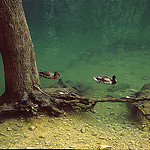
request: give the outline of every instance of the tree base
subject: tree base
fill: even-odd
[[[111,98],[104,98],[98,99],[83,97],[78,95],[78,91],[71,87],[70,86],[65,88],[43,88],[43,89],[42,89],[39,85],[35,86],[33,91],[29,93],[24,92],[21,99],[18,99],[12,100],[12,96],[9,95],[9,98],[7,93],[4,93],[0,98],[1,98],[1,102],[4,104],[0,106],[0,114],[3,113],[14,112],[19,111],[33,115],[38,115],[38,112],[45,110],[51,113],[52,115],[57,116],[67,110],[74,110],[79,109],[82,111],[90,111],[94,114],[94,106],[95,106],[97,102],[129,102],[138,104],[138,102],[149,102],[150,98],[146,98],[140,97],[142,98],[131,97]],[[10,99],[9,101],[7,100]]]
[[[90,103],[87,101],[83,101],[82,103],[81,99],[78,99],[80,96],[74,93],[78,93],[76,90],[70,87],[64,88],[43,88],[46,90],[44,90],[38,85],[36,86],[35,86],[33,91],[29,93],[25,92],[20,96],[16,97],[18,96],[12,97],[15,95],[8,93],[4,93],[0,98],[1,105],[0,108],[0,113],[6,113],[20,111],[26,113],[26,112],[31,114],[34,115],[38,115],[38,112],[41,111],[46,110],[56,116],[57,116],[60,114],[64,113],[64,111],[69,109],[72,110],[77,109],[81,109],[85,111],[89,108],[86,106]],[[66,97],[60,97],[60,95],[64,95]]]

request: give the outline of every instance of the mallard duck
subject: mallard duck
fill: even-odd
[[[114,74],[111,79],[111,77],[103,76],[97,76],[93,77],[94,79],[95,80],[99,82],[99,83],[110,84],[116,84],[117,82],[116,77]]]
[[[42,77],[50,79],[57,79],[57,75],[61,77],[61,76],[58,71],[55,71],[55,73],[45,71],[41,71],[41,69],[39,73],[40,79]]]

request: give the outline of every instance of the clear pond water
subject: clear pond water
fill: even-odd
[[[23,4],[27,21],[35,49],[38,70],[50,71],[52,72],[59,71],[62,77],[63,83],[70,81],[81,86],[81,88],[85,89],[82,95],[85,96],[101,98],[104,97],[118,97],[130,95],[140,90],[145,83],[150,83],[150,16],[149,18],[150,10],[150,0],[144,0],[140,1],[134,0],[85,0],[23,0]],[[96,121],[97,118],[100,126],[106,124],[110,127],[115,124],[118,126],[121,124],[129,124],[133,125],[134,123],[132,107],[130,104],[118,103],[102,103],[96,105],[95,109],[97,113],[92,119]],[[93,77],[98,75],[103,76],[111,76],[116,75],[118,83],[114,85],[97,84],[93,79]],[[0,96],[4,91],[4,73],[1,55],[0,58]],[[57,85],[59,79],[53,80],[49,80],[44,78],[40,78],[41,85],[44,87],[49,87],[53,85]]]

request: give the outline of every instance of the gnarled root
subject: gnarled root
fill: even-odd
[[[37,115],[39,110],[40,111],[44,109],[52,113],[54,115],[58,115],[64,112],[64,110],[68,109],[72,109],[72,110],[76,109],[80,109],[84,111],[89,111],[94,112],[94,108],[97,102],[133,102],[146,101],[150,101],[150,98],[139,98],[131,97],[111,98],[104,98],[98,99],[90,98],[79,96],[79,95],[72,92],[67,91],[67,89],[61,88],[65,91],[61,92],[60,90],[56,89],[52,92],[46,90],[48,89],[47,87],[45,92],[39,85],[36,85],[32,91],[28,92],[23,92],[20,97],[15,98],[15,100],[13,96],[8,97],[8,94],[4,94],[1,98],[3,98],[3,101],[4,105],[0,106],[0,113],[3,111],[17,111],[19,110],[29,112],[34,115]],[[11,98],[10,103],[5,103],[10,97],[14,99],[12,99]]]

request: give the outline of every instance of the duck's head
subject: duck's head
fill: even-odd
[[[115,74],[114,76],[113,74],[112,79],[114,79],[115,81],[116,77]]]
[[[113,74],[112,79],[113,84],[116,84],[117,82],[115,74],[114,76]]]
[[[57,75],[61,77],[61,76],[58,71],[55,71],[54,76],[58,76]]]

